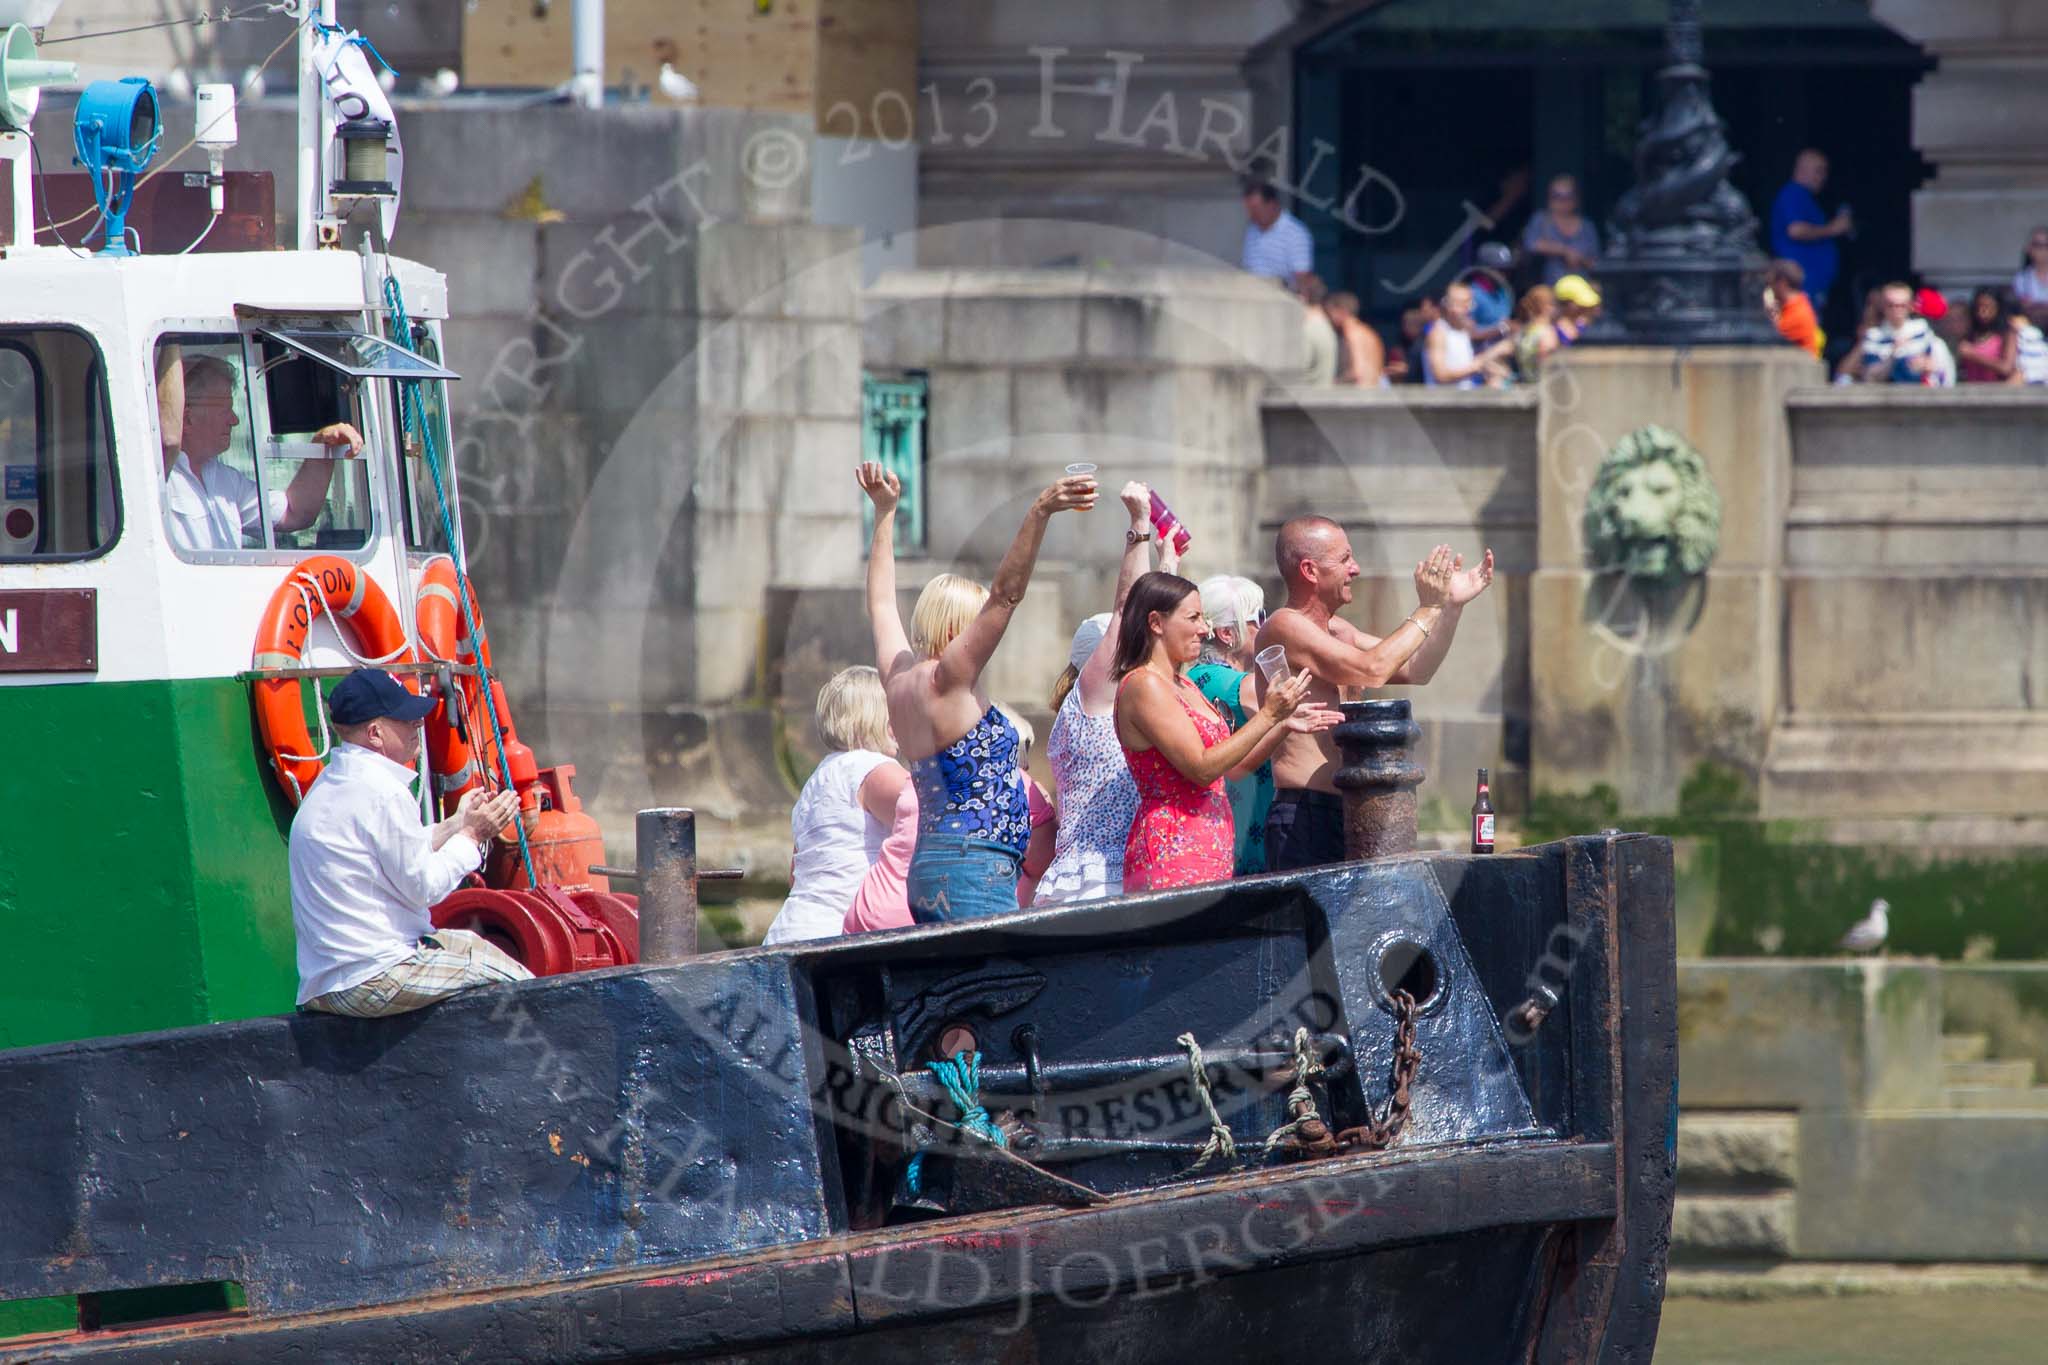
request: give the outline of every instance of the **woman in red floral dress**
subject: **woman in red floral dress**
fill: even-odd
[[[1124,604],[1113,674],[1118,683],[1115,711],[1116,729],[1141,798],[1125,847],[1124,890],[1128,893],[1230,879],[1234,862],[1234,830],[1224,779],[1254,771],[1287,732],[1310,733],[1336,725],[1342,717],[1326,706],[1300,703],[1311,678],[1304,672],[1269,690],[1265,703],[1236,733],[1186,675],[1208,634],[1196,584],[1175,575],[1154,572],[1135,582]]]

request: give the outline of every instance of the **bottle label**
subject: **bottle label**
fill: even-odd
[[[1474,843],[1484,846],[1491,845],[1495,842],[1495,815],[1491,813],[1483,813],[1474,816]]]

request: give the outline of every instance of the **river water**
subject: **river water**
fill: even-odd
[[[1872,1365],[1876,1362],[1908,1362],[1919,1365],[2039,1365],[2048,1360],[2048,1292],[1940,1292],[1736,1302],[1688,1298],[1666,1300],[1655,1365]]]

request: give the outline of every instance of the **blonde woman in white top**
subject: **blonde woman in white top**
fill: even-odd
[[[800,793],[791,817],[794,848],[791,891],[762,941],[768,945],[840,934],[855,894],[888,835],[897,801],[909,775],[894,758],[897,746],[888,721],[886,700],[877,669],[858,665],[839,672],[820,690],[815,711],[820,733],[831,751],[813,772]]]

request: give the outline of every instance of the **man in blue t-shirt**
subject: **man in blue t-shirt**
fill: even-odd
[[[1844,205],[1831,219],[1822,211],[1817,195],[1825,185],[1829,167],[1826,155],[1811,147],[1798,153],[1790,180],[1781,190],[1774,201],[1771,216],[1772,256],[1796,261],[1805,273],[1805,290],[1817,310],[1822,310],[1838,268],[1837,239],[1852,231],[1853,225],[1849,209]]]

